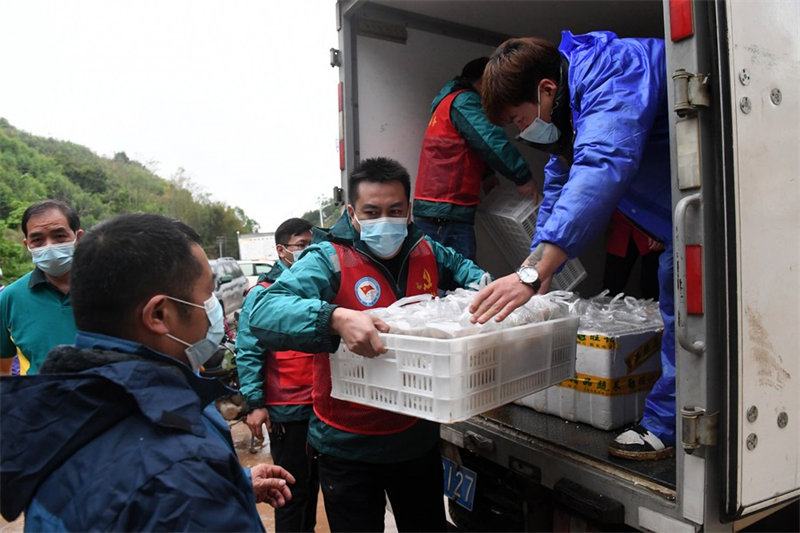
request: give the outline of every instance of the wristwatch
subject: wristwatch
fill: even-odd
[[[537,294],[541,286],[541,281],[537,270],[532,266],[526,265],[520,267],[516,272],[519,277],[521,283],[527,285],[533,289]]]

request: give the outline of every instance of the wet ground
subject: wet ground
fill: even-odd
[[[274,464],[269,450],[269,443],[266,439],[264,443],[255,453],[250,453],[251,433],[246,424],[240,422],[231,424],[231,432],[236,452],[242,465],[248,468],[260,463]],[[274,508],[265,503],[257,504],[258,511],[267,532],[275,532]],[[321,493],[318,498],[317,517],[317,525],[315,531],[319,533],[326,533],[330,531],[325,514]]]

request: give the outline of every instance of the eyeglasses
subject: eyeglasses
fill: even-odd
[[[295,247],[302,249],[305,248],[309,246],[309,243],[296,243],[292,244],[280,244],[286,248]]]

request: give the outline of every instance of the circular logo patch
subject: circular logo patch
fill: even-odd
[[[378,300],[380,296],[380,287],[377,281],[370,277],[364,277],[355,283],[355,294],[360,303],[367,307],[373,306]]]

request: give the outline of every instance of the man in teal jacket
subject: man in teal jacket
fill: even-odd
[[[307,454],[308,423],[312,413],[312,394],[313,354],[290,351],[277,352],[264,349],[250,330],[250,321],[263,322],[266,318],[253,313],[253,302],[288,269],[311,243],[313,226],[307,220],[292,218],[280,224],[274,233],[279,259],[270,271],[261,275],[257,283],[246,295],[237,326],[236,357],[240,389],[248,408],[247,423],[254,437],[263,439],[263,424],[267,427],[270,443],[270,451],[276,464],[281,464],[294,475],[296,481],[292,488],[292,498],[285,506],[275,509],[275,528],[277,533],[290,532],[313,532],[315,528],[319,487],[315,463]]]
[[[509,141],[503,128],[490,122],[482,109],[480,93],[483,71],[490,58],[482,57],[471,61],[464,66],[460,75],[449,81],[440,91],[431,104],[431,117],[423,139],[413,201],[414,221],[420,229],[439,242],[454,249],[469,259],[475,260],[476,248],[474,223],[482,182],[493,170],[512,181],[520,194],[532,196],[535,203],[538,192],[529,167],[519,152]]]
[[[350,175],[347,212],[331,230],[327,241],[310,246],[299,260],[254,302],[250,331],[270,350],[297,350],[303,352],[334,352],[342,340],[355,352],[371,358],[387,351],[377,333],[390,331],[387,324],[362,310],[387,306],[401,297],[469,286],[480,281],[485,273],[467,258],[425,236],[410,221],[410,181],[407,171],[393,159],[379,158],[364,160]],[[318,469],[331,531],[382,531],[386,493],[389,497],[399,531],[442,531],[446,528],[442,495],[442,469],[438,448],[439,424],[331,398],[330,358],[320,353],[314,359],[313,416],[309,425],[308,443],[318,452]],[[255,315],[264,318],[257,323],[252,319]]]
[[[75,245],[82,235],[78,213],[68,204],[60,200],[48,199],[34,203],[25,210],[21,222],[21,228],[24,235],[23,244],[31,253],[35,269],[7,287],[0,295],[0,374],[8,375],[11,371],[13,358],[17,356],[20,375],[35,375],[49,351],[58,344],[70,344],[74,341],[77,330],[73,316],[70,297],[70,282],[72,259]]]

